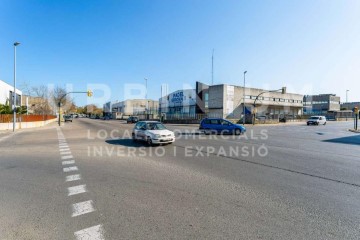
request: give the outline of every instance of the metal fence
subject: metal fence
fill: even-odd
[[[51,115],[26,115],[22,114],[22,115],[17,114],[16,117],[16,121],[19,122],[28,122],[43,121],[50,120],[56,118],[57,118],[57,116]],[[13,115],[11,114],[0,114],[0,123],[6,123],[13,122]]]

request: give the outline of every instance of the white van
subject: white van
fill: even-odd
[[[312,116],[308,119],[307,124],[308,125],[326,125],[326,117],[324,116]]]

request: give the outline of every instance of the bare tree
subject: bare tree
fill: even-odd
[[[30,108],[33,110],[34,114],[48,115],[52,113],[53,111],[51,107],[51,102],[49,96],[49,91],[47,87],[48,86],[42,85],[41,86],[35,87],[32,88],[32,96],[30,96],[30,104],[31,104]]]

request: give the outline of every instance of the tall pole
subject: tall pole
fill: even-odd
[[[346,105],[348,102],[348,94],[349,90],[346,90]],[[346,122],[348,120],[347,116],[347,112],[346,115]]]
[[[146,113],[145,111],[146,115],[146,119],[148,119],[148,108],[149,104],[148,106],[147,93],[148,95],[147,81],[149,79],[145,78],[143,79],[145,80],[146,92],[145,96],[146,102]]]
[[[214,64],[214,50],[213,48],[212,55],[212,86],[214,83],[214,79],[213,75],[214,71],[213,73],[214,66],[213,62]]]
[[[244,78],[243,93],[243,125],[245,125],[245,120],[246,116],[245,111],[245,95],[246,79],[246,75],[247,71],[244,71]]]
[[[14,82],[13,99],[13,132],[15,132],[16,124],[16,99],[17,101],[16,94],[16,45],[17,47],[20,43],[19,42],[15,42],[14,45]]]

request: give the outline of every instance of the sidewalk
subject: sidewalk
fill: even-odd
[[[48,129],[54,128],[58,127],[58,123],[57,122],[53,122],[44,126],[33,128],[16,129],[14,133],[13,130],[0,130],[0,142],[3,141],[8,138],[19,133],[26,132],[36,131]]]

